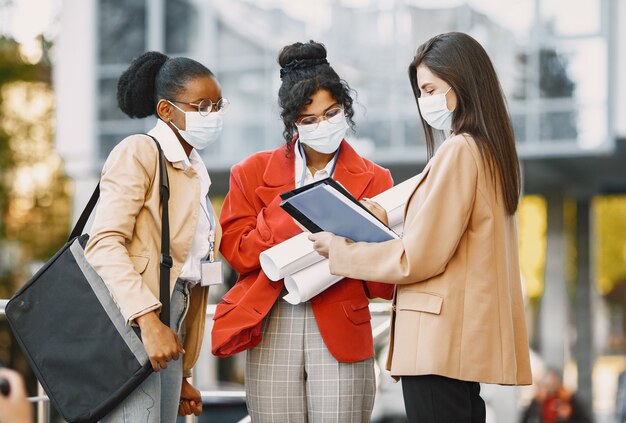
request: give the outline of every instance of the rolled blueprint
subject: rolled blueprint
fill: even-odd
[[[313,248],[312,242],[308,240],[309,232],[303,232],[290,239],[275,246],[265,251],[260,254],[260,260],[261,266],[264,272],[270,280],[275,281],[282,279],[286,276],[308,267],[324,259]]]
[[[328,260],[320,256],[313,248],[312,242],[308,240],[309,232],[304,232],[265,251],[260,254],[261,267],[270,280],[276,281],[285,279],[285,286],[289,293],[285,298],[288,302],[295,304],[308,300],[339,281],[342,277],[331,275],[329,269]],[[372,200],[378,202],[387,212],[389,225],[398,235],[402,235],[405,204],[413,191],[419,174],[372,198]]]
[[[344,277],[332,275],[329,269],[328,259],[324,259],[312,265],[284,278],[285,287],[289,293],[283,299],[292,304],[297,304],[307,301],[342,279]]]
[[[342,276],[335,276],[330,273],[328,259],[322,258],[322,260],[290,275],[284,277],[285,287],[289,293],[283,298],[288,302],[295,305],[307,301],[322,292],[342,279]],[[402,221],[400,224],[392,228],[396,233],[401,234],[403,228]]]

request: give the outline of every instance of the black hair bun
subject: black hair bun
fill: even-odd
[[[157,74],[169,57],[159,52],[151,51],[153,52],[147,52],[134,59],[128,69],[123,72],[118,81],[117,90],[117,97],[119,108],[131,118],[142,118],[155,114],[156,103],[155,92],[155,85]]]
[[[328,64],[326,47],[323,44],[312,41],[305,43],[298,42],[287,46],[282,49],[278,58],[278,62],[281,67],[281,78],[288,71],[313,67],[323,64]]]

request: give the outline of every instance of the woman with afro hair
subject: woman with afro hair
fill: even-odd
[[[219,244],[221,232],[208,197],[211,182],[206,168],[198,152],[217,139],[222,129],[222,115],[228,104],[213,73],[203,65],[189,58],[170,58],[158,52],[148,52],[135,59],[119,79],[117,96],[120,109],[131,118],[157,117],[156,125],[147,134],[130,135],[112,150],[103,168],[100,185],[101,194],[86,251],[87,259],[105,282],[128,324],[139,327],[146,352],[155,371],[102,421],[107,422],[174,422],[177,415],[200,414],[202,409],[200,393],[187,380],[198,357],[203,336],[208,290],[207,283],[201,277],[201,260],[211,259]],[[172,264],[170,279],[170,328],[160,321],[159,272],[161,237],[161,214],[159,193],[158,150],[154,140],[158,142],[165,156],[170,190],[169,222]]]

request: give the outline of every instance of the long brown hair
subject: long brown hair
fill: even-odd
[[[467,34],[456,32],[439,34],[418,47],[416,54],[408,69],[409,77],[416,101],[421,96],[416,71],[419,65],[425,65],[431,72],[451,86],[457,97],[457,104],[453,114],[452,129],[455,134],[469,133],[474,139],[480,151],[483,162],[487,163],[493,178],[499,177],[506,209],[509,214],[514,214],[517,209],[521,188],[520,170],[512,126],[501,87],[492,63],[486,52],[478,42]],[[429,158],[434,154],[435,142],[432,127],[422,118]]]

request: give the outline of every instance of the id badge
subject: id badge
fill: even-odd
[[[221,260],[211,261],[207,260],[203,260],[201,263],[201,286],[219,285],[223,283],[223,263]]]

